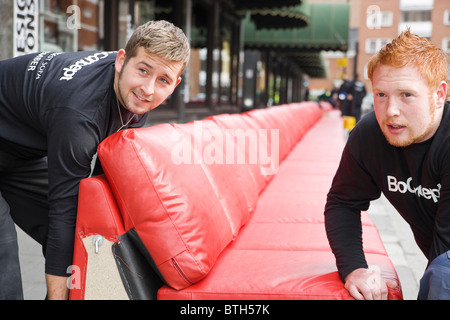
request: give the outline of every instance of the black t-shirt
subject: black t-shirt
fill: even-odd
[[[370,201],[377,199],[382,192],[405,220],[409,223],[417,243],[423,253],[430,261],[450,249],[450,116],[449,103],[446,103],[440,126],[434,136],[426,141],[401,148],[390,145],[382,134],[373,112],[364,117],[351,132],[327,198],[325,210],[325,222],[329,241],[334,254],[342,280],[353,270],[367,266],[362,248],[360,212],[368,209]]]
[[[120,128],[121,124],[115,92],[113,88],[116,52],[85,52],[59,53],[43,52],[0,61],[0,150],[19,158],[30,159],[48,156],[48,173],[49,185],[48,198],[50,207],[49,216],[49,230],[46,254],[46,272],[55,275],[65,275],[67,268],[72,263],[73,243],[79,181],[91,175],[91,163],[99,143]],[[146,115],[136,115],[129,127],[140,127],[145,124]],[[120,107],[124,123],[132,117],[131,113]]]

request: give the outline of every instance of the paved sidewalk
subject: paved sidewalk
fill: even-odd
[[[408,226],[384,197],[383,197],[371,204],[369,211],[370,216],[378,228],[388,253],[398,273],[402,287],[405,300],[416,300],[417,294],[419,289],[418,284],[426,265],[426,260],[416,245],[411,232]],[[24,298],[27,300],[44,300],[46,291],[44,272],[44,260],[42,256],[40,246],[17,227],[24,292]]]
[[[41,247],[38,243],[22,231],[20,228],[16,227],[18,236],[19,250],[19,256],[21,268],[24,296],[24,300],[44,300],[46,295],[46,290],[44,270],[44,260]]]

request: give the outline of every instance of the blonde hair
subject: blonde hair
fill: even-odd
[[[180,74],[185,70],[190,58],[190,45],[188,40],[182,30],[166,20],[159,20],[157,21],[150,21],[136,28],[136,29],[128,41],[125,48],[125,64],[131,58],[137,55],[137,49],[142,46],[148,54],[156,55],[168,61],[182,63],[182,67]]]
[[[448,64],[447,57],[443,50],[435,46],[428,40],[410,32],[409,28],[402,32],[399,36],[386,45],[374,56],[369,60],[368,67],[368,77],[373,82],[373,74],[377,66],[382,65],[386,65],[397,68],[401,68],[409,64],[416,66],[421,74],[426,80],[430,90],[437,88],[442,81],[448,82]],[[447,92],[447,99],[450,95],[450,91],[448,87]]]

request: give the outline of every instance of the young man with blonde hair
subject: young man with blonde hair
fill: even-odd
[[[400,284],[388,279],[382,279],[380,274],[369,268],[364,255],[362,244],[360,212],[367,210],[371,201],[377,199],[382,192],[399,213],[409,224],[419,247],[429,261],[429,265],[421,281],[419,299],[450,299],[450,113],[448,99],[448,64],[446,54],[427,40],[406,30],[382,49],[368,62],[368,75],[371,80],[374,97],[374,112],[364,117],[350,134],[338,169],[329,192],[325,209],[325,222],[327,234],[341,277],[350,293],[355,299],[387,299],[388,288],[395,288]]]
[[[190,48],[188,40],[180,29],[167,21],[150,21],[136,29],[124,49],[114,52],[83,52],[61,53],[43,52],[0,61],[0,272],[0,299],[23,299],[14,222],[43,246],[48,294],[48,299],[68,299],[67,277],[72,258],[79,182],[92,174],[92,163],[98,144],[111,134],[128,127],[140,127],[145,124],[148,112],[155,108],[172,93],[181,80],[181,75],[189,60]],[[100,173],[101,166],[96,164],[94,174]]]

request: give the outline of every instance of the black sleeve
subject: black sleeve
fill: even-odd
[[[99,142],[99,133],[96,126],[72,109],[66,108],[55,108],[50,111],[46,118],[48,122],[47,126],[49,181],[49,228],[46,246],[46,263],[45,272],[53,275],[66,276],[67,268],[72,264],[74,236],[76,222],[79,182],[90,175],[92,158]]]
[[[374,182],[370,175],[364,168],[360,161],[356,161],[354,153],[360,154],[357,144],[357,132],[350,135],[349,139],[343,153],[341,161],[328,194],[325,209],[325,226],[328,239],[332,250],[336,258],[336,262],[339,273],[343,281],[349,273],[358,268],[368,268],[363,249],[362,238],[361,211],[365,211],[369,208],[370,201],[379,198],[381,192]],[[355,150],[352,152],[353,145]]]
[[[434,224],[432,245],[428,254],[428,257],[430,261],[434,259],[441,254],[450,250],[450,149],[447,148],[446,152],[442,153],[441,165],[436,167],[440,167],[440,194],[438,208],[436,214]],[[447,142],[444,141],[442,145],[449,145],[447,139]]]

